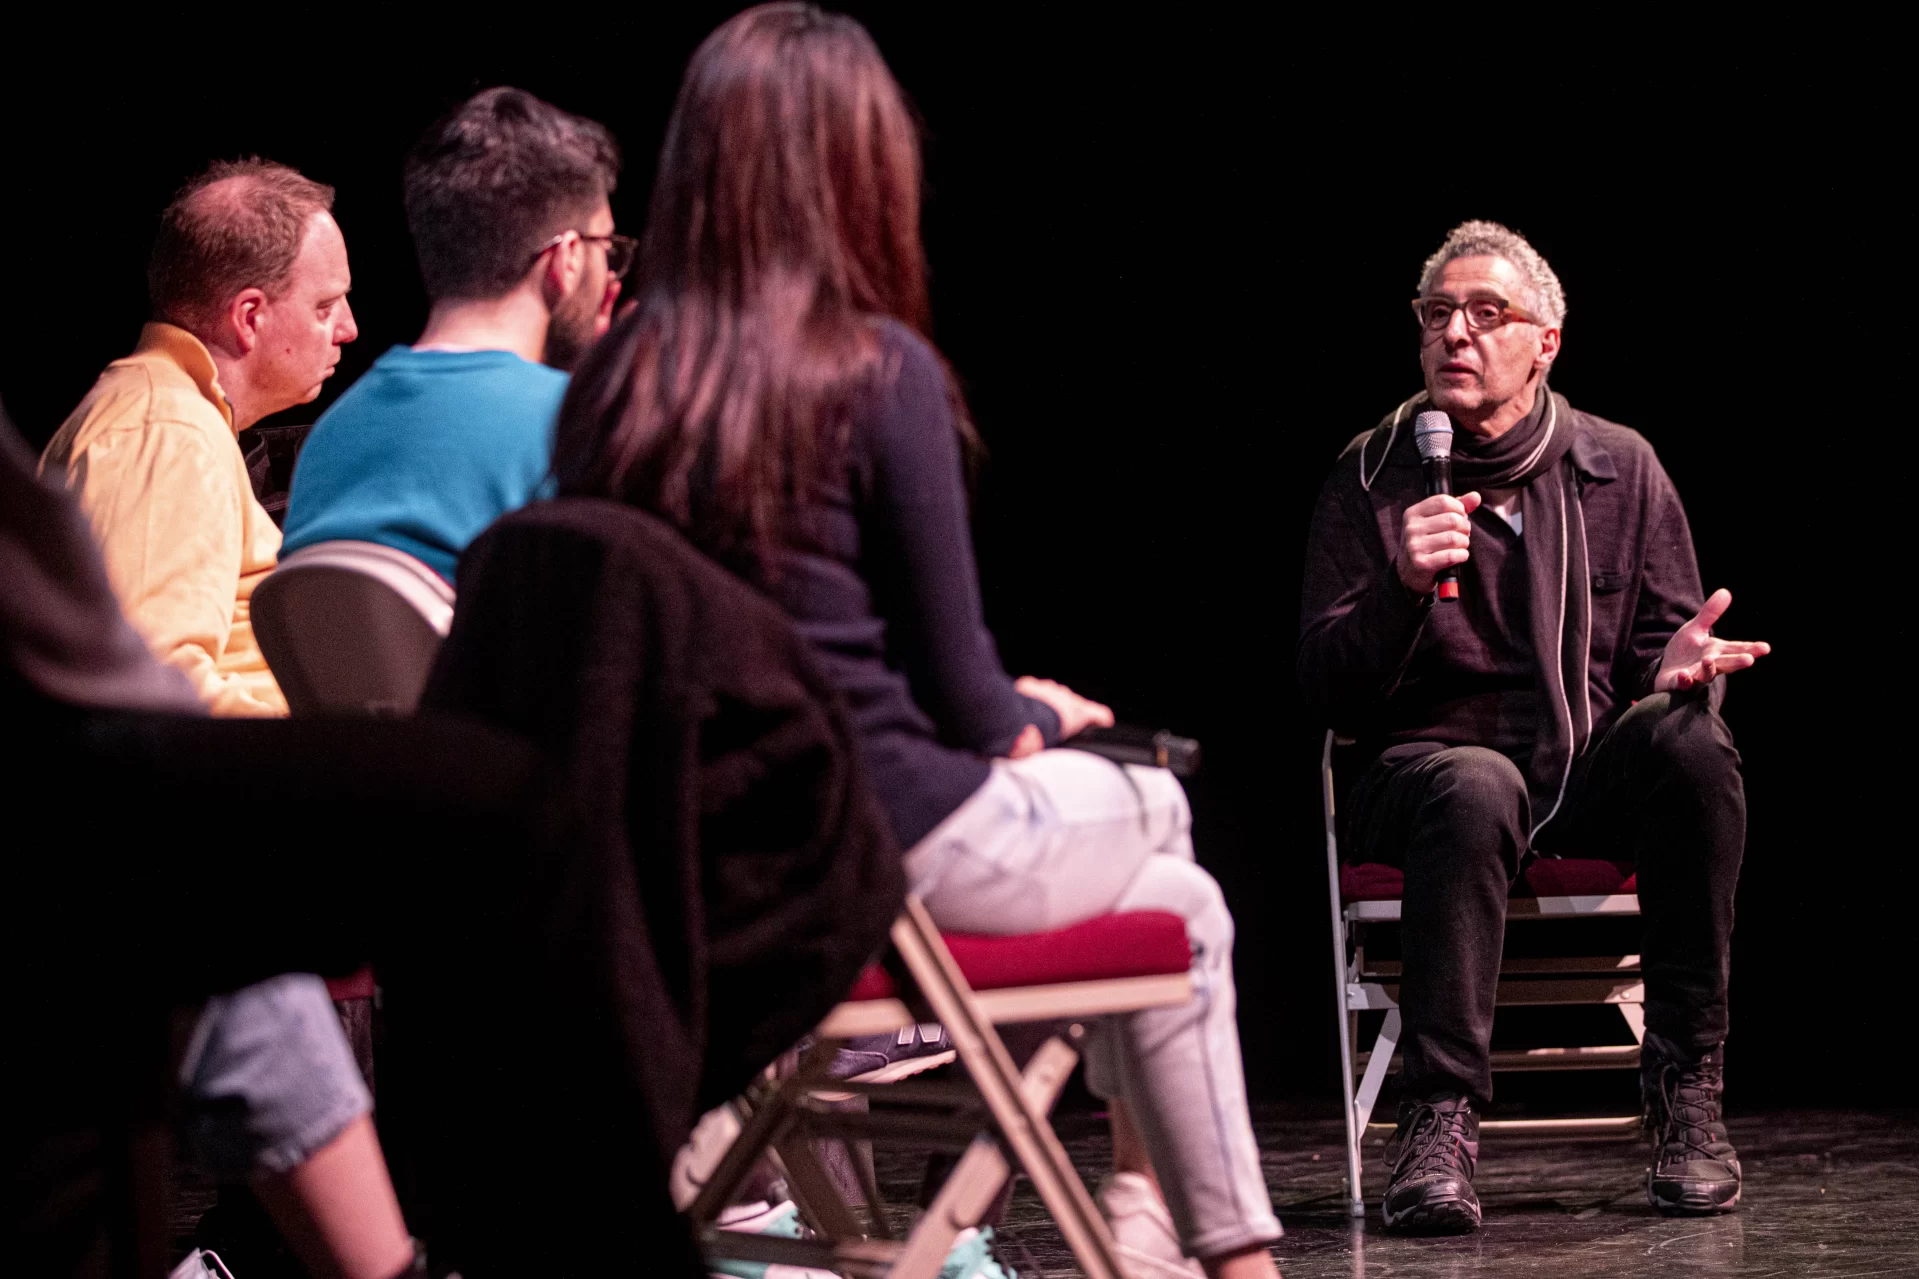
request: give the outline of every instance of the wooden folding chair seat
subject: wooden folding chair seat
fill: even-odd
[[[933,1279],[961,1231],[977,1225],[1015,1171],[1028,1175],[1088,1279],[1123,1279],[1107,1228],[1051,1127],[1047,1114],[1078,1060],[1083,1019],[1184,1003],[1191,998],[1189,947],[1182,918],[1160,911],[1116,913],[1053,932],[1019,937],[942,936],[919,900],[911,897],[893,928],[888,961],[867,971],[849,997],[826,1018],[793,1076],[763,1080],[736,1104],[744,1127],[688,1208],[708,1257],[818,1267],[853,1276],[891,1275],[898,1279]],[[894,1237],[873,1180],[859,1159],[866,1219],[842,1196],[820,1163],[815,1141],[894,1141],[960,1153],[954,1170],[904,1239]],[[886,1032],[927,1020],[945,1025],[965,1080],[868,1083],[830,1079],[825,1071],[846,1038]],[[814,1237],[792,1240],[717,1229],[715,1221],[763,1156],[783,1175]],[[1068,1022],[1017,1071],[995,1028],[998,1024]],[[833,1104],[851,1093],[887,1103],[876,1111],[851,1111]]]
[[[1397,925],[1402,917],[1403,871],[1381,864],[1342,864],[1338,853],[1333,765],[1334,746],[1351,744],[1328,731],[1324,742],[1321,770],[1347,1140],[1351,1215],[1365,1216],[1361,1174],[1361,1148],[1368,1128],[1391,1129],[1369,1119],[1391,1068],[1401,1031],[1399,961],[1367,954],[1366,933],[1370,925]],[[1644,1026],[1639,954],[1611,954],[1502,959],[1496,1007],[1608,1004],[1619,1011],[1632,1035],[1632,1044],[1495,1050],[1491,1062],[1495,1072],[1637,1069]],[[1513,889],[1507,912],[1508,922],[1633,917],[1641,913],[1631,864],[1597,859],[1542,859],[1532,862]],[[1628,1132],[1638,1127],[1639,1114],[1593,1118],[1483,1120],[1481,1132]],[[1366,1011],[1384,1011],[1384,1020],[1370,1050],[1358,1053],[1359,1015]]]

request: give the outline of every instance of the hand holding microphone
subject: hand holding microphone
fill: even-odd
[[[1440,411],[1419,414],[1415,429],[1415,440],[1421,455],[1427,498],[1407,508],[1402,518],[1402,540],[1396,567],[1401,582],[1416,595],[1436,592],[1440,601],[1458,599],[1457,565],[1469,559],[1470,515],[1482,502],[1476,491],[1457,498],[1451,494],[1450,450],[1452,431],[1450,420]]]

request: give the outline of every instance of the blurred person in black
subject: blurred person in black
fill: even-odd
[[[1171,774],[1053,747],[1112,713],[1055,682],[1008,677],[984,623],[968,524],[964,456],[975,439],[951,373],[932,344],[919,214],[921,150],[902,92],[868,34],[854,20],[795,3],[751,8],[714,31],[690,62],[666,137],[633,291],[636,299],[574,376],[556,434],[555,469],[562,493],[616,498],[662,518],[777,601],[845,699],[876,792],[903,849],[907,881],[943,928],[992,933],[1044,931],[1117,910],[1169,910],[1183,917],[1194,954],[1195,998],[1184,1006],[1103,1019],[1088,1042],[1088,1082],[1115,1105],[1115,1171],[1097,1198],[1135,1275],[1275,1275],[1268,1246],[1278,1235],[1245,1103],[1232,972],[1233,922],[1215,881],[1195,864],[1186,796]],[[992,1276],[999,1264],[975,1253],[951,1259],[957,1274]]]
[[[1740,761],[1719,710],[1725,675],[1752,665],[1769,645],[1717,638],[1711,629],[1732,602],[1727,590],[1704,596],[1684,508],[1652,449],[1637,432],[1575,409],[1546,385],[1561,343],[1566,304],[1560,280],[1527,240],[1492,222],[1459,225],[1425,265],[1415,306],[1426,389],[1348,445],[1323,488],[1310,526],[1297,669],[1306,701],[1373,753],[1347,804],[1352,859],[1404,868],[1403,1092],[1382,1214],[1389,1229],[1435,1233],[1476,1229],[1481,1211],[1472,1186],[1480,1112],[1491,1099],[1490,1041],[1509,887],[1533,856],[1632,856],[1644,915],[1645,1032],[1641,1084],[1653,1153],[1647,1192],[1654,1207],[1671,1212],[1721,1212],[1737,1205],[1742,1175],[1721,1118],[1729,943],[1746,822]],[[1413,417],[1429,409],[1451,417],[1455,495],[1424,496]],[[1461,598],[1438,602],[1436,574],[1457,567]]]
[[[473,726],[317,724],[211,720],[185,675],[158,662],[121,614],[83,517],[69,497],[35,477],[33,456],[0,418],[0,714],[11,748],[4,784],[10,878],[4,924],[7,969],[19,982],[10,1030],[35,1049],[10,1060],[10,1082],[22,1105],[6,1129],[5,1253],[9,1266],[39,1274],[118,1274],[165,1245],[166,1130],[177,1117],[203,1163],[251,1187],[312,1275],[368,1279],[425,1272],[400,1215],[357,1070],[316,969],[345,973],[372,953],[388,908],[405,914],[408,898],[372,895],[376,865],[427,836],[459,844],[468,816],[508,838],[532,772],[523,746]],[[206,793],[218,790],[239,831],[274,832],[274,858],[246,839],[200,840]],[[176,1115],[167,1078],[177,1079],[184,1111]]]
[[[453,711],[426,709],[416,720],[209,718],[183,676],[157,663],[120,613],[84,520],[68,496],[39,481],[25,445],[0,422],[0,720],[11,748],[0,786],[10,861],[0,908],[0,961],[14,982],[8,1080],[17,1105],[0,1135],[0,1250],[11,1272],[84,1277],[165,1271],[171,1127],[184,1117],[200,1151],[210,1128],[232,1148],[285,1150],[284,1106],[337,1091],[315,1071],[355,1069],[322,987],[298,1017],[252,1019],[239,1086],[197,1096],[208,1017],[231,1019],[232,996],[290,973],[343,974],[373,962],[388,1000],[381,1133],[362,1108],[308,1158],[249,1178],[302,1265],[318,1279],[385,1279],[428,1272],[401,1219],[380,1149],[393,1149],[408,1213],[432,1227],[486,1216],[483,1238],[445,1232],[465,1275],[611,1273],[644,1256],[648,1274],[701,1274],[693,1238],[668,1197],[665,1160],[690,1128],[699,1083],[714,1102],[733,1094],[834,1004],[882,940],[900,902],[900,863],[823,678],[770,716],[752,691],[791,692],[776,666],[722,672],[754,687],[735,701],[747,722],[710,715],[688,733],[657,702],[620,708],[589,697],[591,732],[633,720],[700,748],[698,766],[639,749],[618,767],[641,784],[598,788],[521,737]],[[526,631],[490,625],[531,593],[492,590],[484,569],[462,602],[433,695],[453,701],[476,670],[487,694],[530,692],[539,712],[562,709],[553,681],[581,691],[579,671],[515,660]],[[804,656],[784,616],[662,529],[684,561],[746,598],[676,631],[642,598],[587,580],[582,607],[616,619],[650,611],[646,674],[659,675],[658,648],[724,654],[745,633]],[[675,703],[712,701],[710,685],[643,679],[644,692]],[[660,883],[668,841],[648,838],[691,811],[700,818],[671,849],[685,859]],[[214,788],[237,836],[194,840]],[[541,614],[527,624],[576,651],[584,628]],[[654,1150],[652,1118],[679,1108],[685,1125]],[[639,554],[631,562],[645,576],[673,556]],[[614,756],[601,736],[588,768]],[[582,1159],[544,1159],[558,1145]]]

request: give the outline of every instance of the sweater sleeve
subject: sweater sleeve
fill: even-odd
[[[865,423],[873,467],[862,532],[876,606],[887,625],[888,661],[906,674],[915,703],[933,719],[944,741],[987,755],[1003,755],[1026,725],[1037,725],[1049,746],[1059,741],[1059,720],[1051,708],[1016,692],[984,622],[971,539],[958,438],[943,367],[922,345],[903,336],[898,377],[879,391]]]
[[[1322,489],[1310,526],[1302,592],[1300,639],[1297,654],[1297,676],[1306,703],[1337,724],[1380,704],[1394,690],[1415,649],[1431,605],[1431,597],[1418,599],[1400,582],[1371,519],[1358,523],[1341,488],[1341,471],[1354,464],[1350,454],[1342,458]]]

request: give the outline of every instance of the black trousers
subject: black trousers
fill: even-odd
[[[1646,1028],[1684,1050],[1701,1052],[1722,1042],[1727,1032],[1728,961],[1734,894],[1744,848],[1745,804],[1739,759],[1727,727],[1704,690],[1643,698],[1596,740],[1575,764],[1561,808],[1539,836],[1542,855],[1630,857],[1636,866],[1642,913]],[[1352,859],[1404,868],[1402,1009],[1403,1095],[1423,1098],[1445,1090],[1464,1093],[1483,1105],[1491,1099],[1490,1041],[1509,890],[1527,853],[1532,816],[1524,776],[1511,759],[1490,749],[1414,742],[1392,746],[1362,775],[1350,798]]]

